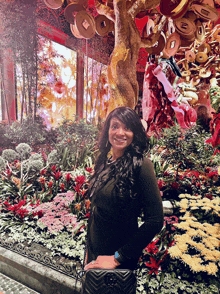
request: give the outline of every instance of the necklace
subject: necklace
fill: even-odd
[[[108,165],[112,164],[116,162],[116,160],[112,160],[112,157],[111,157],[107,159],[107,165]]]

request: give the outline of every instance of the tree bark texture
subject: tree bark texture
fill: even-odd
[[[136,15],[141,11],[148,10],[154,8],[159,4],[160,0],[149,1],[145,0],[128,1],[124,0],[113,0],[113,9],[101,3],[101,0],[96,0],[96,6],[98,13],[104,15],[115,23],[115,45],[113,50],[108,68],[108,81],[110,93],[110,98],[108,112],[120,106],[128,106],[134,109],[135,105],[137,104],[139,88],[137,80],[136,67],[138,59],[139,51],[141,47],[148,47],[156,43],[157,39],[142,40],[140,33],[136,25],[135,20]]]

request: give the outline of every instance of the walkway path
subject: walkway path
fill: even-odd
[[[31,289],[16,281],[0,273],[0,294],[41,294]]]

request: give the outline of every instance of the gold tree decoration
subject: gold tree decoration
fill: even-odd
[[[145,47],[151,47],[155,45],[159,38],[162,30],[166,22],[166,17],[162,16],[158,24],[150,35],[145,38],[142,38],[134,20],[138,14],[138,13],[152,9],[158,6],[161,0],[132,0],[128,1],[122,0],[114,0],[108,5],[104,4],[101,0],[95,0],[95,5],[98,13],[105,16],[110,20],[114,22],[115,28],[115,45],[111,57],[110,63],[108,67],[108,78],[110,94],[109,111],[110,111],[119,106],[127,106],[134,108],[137,103],[139,86],[138,85],[136,71],[136,67],[140,48]]]

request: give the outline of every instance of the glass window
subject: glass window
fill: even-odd
[[[105,118],[107,113],[107,108],[109,97],[107,79],[107,66],[91,58],[87,58],[85,55],[84,66],[84,106],[84,116],[88,122],[98,123],[101,118],[101,120]]]
[[[38,108],[37,113],[44,118],[48,127],[55,126],[64,118],[72,118],[76,113],[76,68],[77,56],[76,52],[64,46],[50,40],[41,36],[39,38],[38,61],[38,92],[37,96]]]

